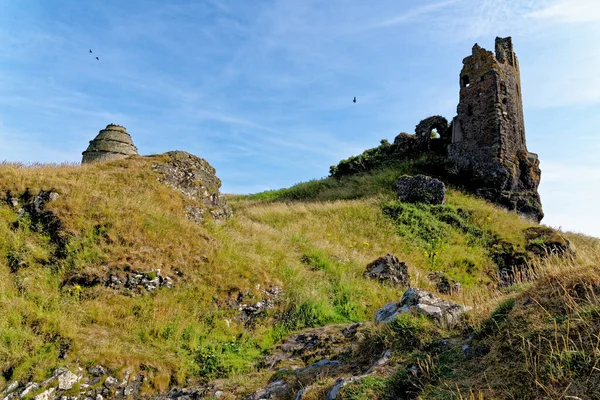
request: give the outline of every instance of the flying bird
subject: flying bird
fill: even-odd
[[[95,57],[97,61],[98,59],[99,61],[99,57]]]
[[[90,48],[89,53],[92,53],[92,50]]]
[[[354,103],[358,102],[357,101],[356,97],[354,97],[353,102]]]

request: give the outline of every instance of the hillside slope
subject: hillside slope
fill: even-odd
[[[270,382],[282,380],[287,388],[280,398],[294,398],[301,387],[309,388],[303,398],[323,398],[338,376],[358,375],[383,352],[390,350],[389,364],[374,374],[343,387],[337,398],[453,398],[475,396],[490,398],[562,398],[570,394],[599,399],[600,350],[598,332],[600,320],[599,241],[580,235],[541,230],[538,236],[526,234],[539,225],[454,189],[448,190],[446,206],[399,203],[391,187],[400,174],[413,172],[414,165],[393,166],[343,178],[312,181],[285,190],[229,198],[235,216],[223,223],[191,221],[184,212],[191,199],[160,182],[152,158],[135,157],[110,163],[81,166],[36,166],[0,165],[0,189],[6,201],[0,204],[0,329],[0,389],[17,380],[21,389],[30,381],[41,382],[62,366],[85,376],[65,394],[76,395],[104,385],[108,375],[131,382],[143,375],[134,397],[152,396],[175,387],[218,388],[222,398],[243,398]],[[371,324],[376,311],[389,302],[398,301],[406,288],[362,278],[366,264],[390,252],[407,264],[412,285],[473,308],[463,324],[444,330],[417,316],[407,316],[390,325]],[[342,352],[332,346],[302,357],[301,367],[330,357],[348,368],[302,375],[297,366],[269,368],[266,361],[299,331],[330,339],[336,329],[353,328],[352,345]],[[462,291],[441,295],[427,275],[438,270],[461,284]],[[20,211],[10,199],[33,202],[42,193],[46,198],[39,214]],[[544,255],[549,243],[565,243],[565,237],[576,254]],[[107,372],[97,381],[89,380],[98,364]],[[39,387],[29,395],[39,394],[47,387]]]

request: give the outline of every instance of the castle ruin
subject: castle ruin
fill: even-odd
[[[477,194],[540,221],[543,216],[540,199],[537,190],[540,180],[539,162],[537,154],[528,152],[526,145],[519,65],[513,47],[511,37],[495,39],[495,54],[474,44],[471,55],[462,60],[464,65],[460,75],[460,98],[457,111],[451,125],[451,143],[447,146],[448,171],[458,177],[467,178],[470,186],[476,188]]]
[[[87,163],[101,161],[107,161],[124,158],[133,155],[138,155],[137,149],[134,145],[131,137],[127,132],[125,127],[113,124],[109,124],[90,142],[88,147],[82,154],[82,163]]]
[[[460,91],[457,113],[450,124],[443,116],[433,116],[423,120],[416,126],[414,136],[403,132],[396,137],[393,144],[383,141],[381,146],[365,151],[362,156],[352,157],[331,168],[331,175],[337,177],[367,170],[395,160],[417,159],[426,155],[427,161],[421,166],[428,174],[435,175],[453,184],[537,221],[543,218],[541,202],[537,191],[541,175],[537,153],[529,153],[526,146],[519,66],[513,47],[511,37],[495,39],[495,54],[475,44],[472,49],[472,54],[463,60],[463,67],[459,77]]]

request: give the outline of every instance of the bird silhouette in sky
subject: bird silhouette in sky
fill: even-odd
[[[99,61],[99,57],[95,57],[97,61],[98,59]]]
[[[357,101],[356,97],[354,97],[353,102],[354,103],[358,102]]]
[[[92,53],[92,50],[90,48],[89,53]]]

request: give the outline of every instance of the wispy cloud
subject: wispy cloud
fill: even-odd
[[[596,22],[600,22],[600,2],[596,0],[559,0],[548,6],[530,13],[525,16],[535,20],[545,20],[564,23],[575,23]]]
[[[462,0],[445,0],[412,8],[407,11],[392,17],[387,17],[378,21],[365,25],[357,30],[359,32],[363,32],[409,23],[418,23],[423,22],[424,18],[430,14],[447,8],[460,2]]]

